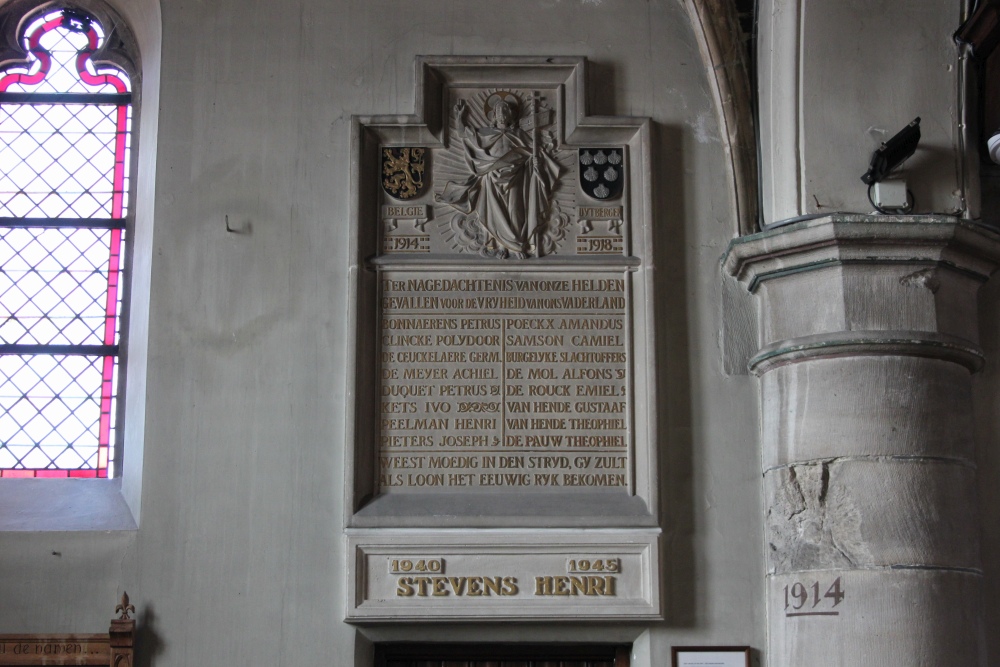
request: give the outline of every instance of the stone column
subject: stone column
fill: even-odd
[[[977,341],[976,292],[1000,260],[1000,235],[949,217],[833,215],[733,241],[724,260],[725,269],[758,297],[760,351],[751,359],[750,370],[760,378],[762,461],[766,508],[768,663],[772,667],[985,665],[980,593],[981,589],[970,376],[984,362]]]

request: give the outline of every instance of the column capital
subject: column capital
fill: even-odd
[[[849,263],[871,264],[916,263],[939,264],[968,274],[984,282],[1000,264],[1000,233],[989,228],[950,216],[938,215],[888,215],[832,214],[768,231],[733,239],[723,258],[724,269],[754,293],[764,281],[794,273],[816,270],[835,265]]]
[[[759,351],[750,364],[757,375],[777,366],[813,358],[873,355],[930,357],[955,362],[974,372],[983,364],[978,342],[976,291],[1000,265],[1000,232],[948,216],[898,216],[834,214],[734,240],[723,257],[723,268],[760,299]]]

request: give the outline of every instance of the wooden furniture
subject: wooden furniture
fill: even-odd
[[[135,620],[129,616],[135,611],[125,592],[115,612],[120,616],[111,621],[108,634],[59,634],[53,633],[31,634],[0,634],[0,667],[48,665],[79,665],[109,667],[133,667]]]

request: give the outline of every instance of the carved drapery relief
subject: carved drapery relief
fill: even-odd
[[[553,113],[536,92],[530,95],[523,91],[483,91],[467,99],[459,98],[454,107],[454,128],[448,154],[454,161],[442,160],[447,165],[463,164],[466,176],[444,182],[434,200],[457,210],[448,222],[458,249],[498,258],[520,258],[541,256],[553,251],[557,242],[563,238],[568,219],[553,196],[561,187],[568,152],[559,150],[557,140],[552,130]],[[443,178],[454,176],[449,169],[441,168]]]
[[[609,136],[611,143],[589,142],[583,146],[568,144],[560,87],[454,87],[447,89],[441,113],[441,141],[379,142],[381,255],[445,254],[507,260],[532,259],[551,256],[628,255],[630,160],[626,143]]]

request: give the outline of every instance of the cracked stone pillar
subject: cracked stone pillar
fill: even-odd
[[[970,375],[984,362],[977,341],[976,292],[1000,261],[1000,236],[949,217],[834,215],[735,240],[724,258],[725,269],[758,296],[760,349],[749,366],[760,379],[762,460],[766,508],[768,664],[773,667],[985,665],[980,593],[981,589]]]

